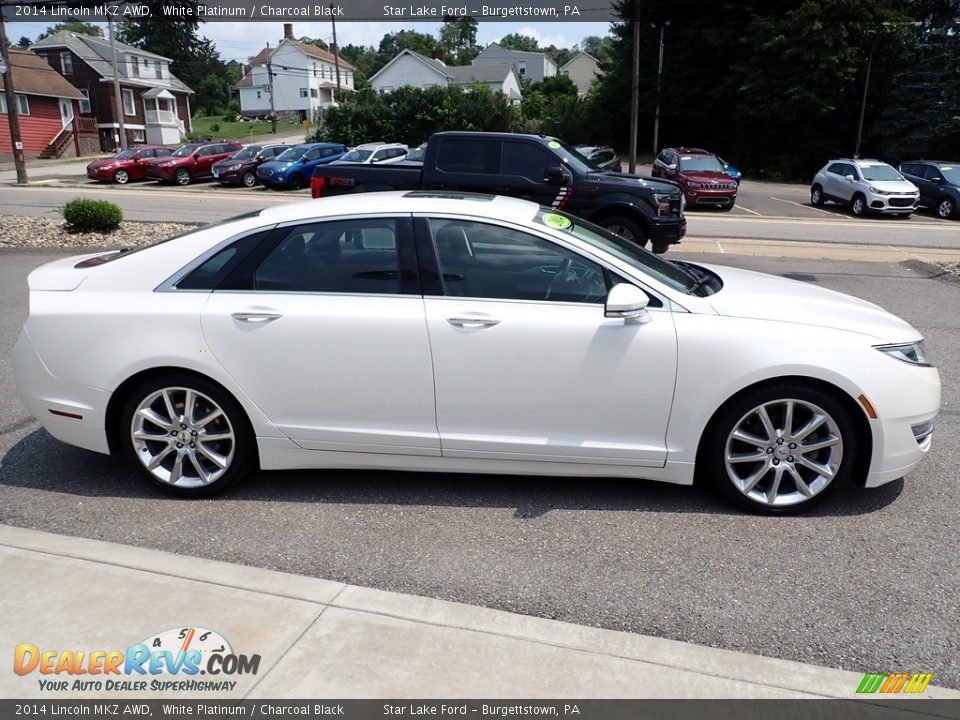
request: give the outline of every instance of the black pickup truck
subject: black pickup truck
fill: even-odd
[[[318,165],[311,179],[311,193],[314,198],[349,193],[394,190],[452,190],[516,196],[578,215],[644,246],[650,241],[654,252],[662,253],[684,236],[686,229],[681,188],[668,181],[600,170],[571,147],[556,138],[538,135],[474,132],[440,132],[429,137],[422,165]]]

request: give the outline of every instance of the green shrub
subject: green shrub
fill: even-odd
[[[106,201],[83,198],[75,198],[67,203],[62,210],[63,217],[71,229],[84,232],[91,231],[112,231],[118,227],[123,219],[123,214],[121,208],[115,204]]]
[[[215,122],[210,125],[210,131],[213,132],[218,132],[220,129],[220,124]]]

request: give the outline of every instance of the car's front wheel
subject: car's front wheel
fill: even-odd
[[[832,395],[819,389],[793,384],[784,384],[764,388],[742,396],[727,405],[710,425],[698,456],[697,473],[707,479],[725,496],[738,505],[757,512],[777,514],[807,510],[821,501],[840,484],[850,478],[858,454],[856,430],[849,411]]]
[[[255,173],[252,171],[245,171],[241,177],[241,181],[243,186],[248,188],[256,186],[257,181]]]
[[[943,198],[938,202],[937,209],[937,213],[940,218],[947,219],[953,217],[956,211],[956,207],[950,198]]]
[[[648,242],[646,235],[642,227],[632,219],[624,216],[613,216],[603,219],[599,224],[606,229],[642,247],[646,247]]]
[[[867,210],[866,198],[860,194],[853,195],[851,202],[851,211],[854,216],[860,217],[864,215]]]
[[[253,434],[246,417],[238,402],[220,387],[209,381],[189,375],[169,375],[144,382],[130,394],[121,413],[121,435],[123,450],[147,479],[171,493],[186,497],[200,497],[218,493],[250,471],[254,464],[255,453]]]
[[[287,187],[292,190],[300,190],[303,186],[303,181],[299,174],[292,174],[289,178],[287,183]]]
[[[126,170],[118,169],[114,174],[114,181],[118,184],[126,184],[130,181],[130,176]]]
[[[190,184],[192,176],[189,170],[185,168],[181,168],[176,171],[175,176],[175,182],[179,185],[184,186]]]

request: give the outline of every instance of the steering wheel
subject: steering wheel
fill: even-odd
[[[547,300],[551,299],[552,293],[559,288],[564,281],[565,276],[569,273],[574,259],[568,257],[562,261],[560,266],[548,286],[545,298]]]

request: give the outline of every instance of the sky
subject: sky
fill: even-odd
[[[590,35],[605,36],[609,28],[608,22],[533,22],[521,23],[482,21],[478,23],[477,43],[484,46],[510,33],[519,33],[536,38],[542,46],[571,47]],[[274,46],[283,36],[282,22],[217,22],[201,24],[200,34],[212,40],[223,60],[237,60],[243,62],[263,48],[267,40]],[[337,39],[341,46],[350,44],[378,46],[383,35],[405,29],[438,34],[440,23],[368,22],[341,22],[337,24]],[[330,23],[304,23],[294,23],[294,33],[296,37],[320,38],[328,42],[332,41],[332,29]],[[7,30],[11,42],[16,43],[22,35],[33,40],[53,22],[25,23],[8,23]]]

